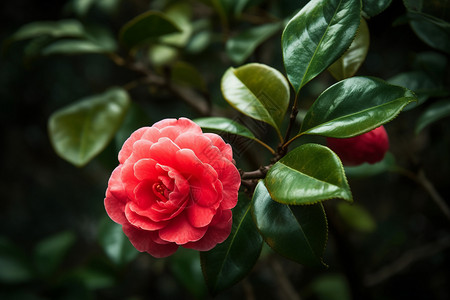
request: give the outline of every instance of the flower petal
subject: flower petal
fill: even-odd
[[[163,171],[159,168],[156,168],[157,162],[154,160],[150,158],[143,158],[145,159],[141,159],[134,164],[133,169],[135,177],[139,180],[144,180],[157,181],[160,174],[166,172],[160,172]]]
[[[167,225],[165,224],[168,222],[155,222],[151,220],[151,219],[144,215],[139,213],[140,212],[138,207],[132,204],[134,203],[130,202],[125,206],[125,215],[127,219],[130,224],[142,229],[147,230],[153,231],[158,230],[162,228]]]
[[[155,142],[151,147],[149,157],[156,161],[160,164],[172,167],[176,164],[175,155],[181,149],[177,145],[173,143],[170,139],[166,137],[161,137],[156,144]]]
[[[173,242],[179,245],[182,245],[186,243],[200,240],[204,235],[207,230],[207,227],[199,228],[193,227],[189,222],[185,214],[180,214],[169,222],[166,227],[165,227],[159,231],[159,235],[161,239],[169,242]]]
[[[139,129],[132,133],[130,137],[126,140],[121,149],[119,153],[118,158],[120,163],[123,164],[126,160],[132,153],[133,149],[133,145],[137,140],[141,139],[142,136],[149,127],[144,127]]]
[[[211,141],[214,146],[216,146],[223,155],[226,158],[230,161],[232,161],[233,160],[232,155],[233,157],[232,148],[230,144],[225,143],[223,139],[219,135],[212,133],[204,133],[204,136],[208,137]]]
[[[210,224],[210,223],[214,216],[217,210],[211,207],[205,207],[192,203],[193,204],[186,208],[187,216],[190,224],[195,227],[204,227]]]
[[[197,124],[190,120],[186,118],[179,118],[178,120],[176,119],[165,119],[156,123],[151,127],[154,127],[160,129],[170,126],[176,126],[180,128],[180,131],[185,132],[191,131],[199,134],[203,134],[201,129]]]
[[[175,141],[178,146],[183,149],[191,149],[195,154],[198,159],[204,163],[208,163],[214,168],[215,162],[224,158],[224,156],[219,149],[215,146],[213,144],[209,138],[202,135],[193,134],[189,132],[190,133],[185,133],[179,136]]]
[[[127,222],[124,211],[125,209],[125,205],[128,199],[123,187],[122,181],[120,179],[121,165],[119,165],[112,173],[108,183],[108,187],[106,192],[106,196],[104,200],[105,209],[110,218],[117,223],[122,224]]]
[[[226,160],[218,161],[216,167],[220,169],[219,176],[219,180],[222,184],[223,188],[222,196],[223,195],[221,206],[224,209],[230,209],[234,207],[237,203],[238,197],[238,193],[241,183],[241,178],[239,172],[233,163]]]
[[[142,252],[146,252],[157,258],[161,258],[169,256],[173,254],[177,251],[178,247],[175,243],[162,244],[154,241],[160,238],[157,237],[157,232],[147,231],[139,229],[130,225],[124,225],[123,228],[124,233],[127,235],[130,241],[137,250]]]
[[[215,247],[218,243],[222,243],[227,239],[231,232],[232,224],[232,215],[231,210],[225,210],[220,213],[216,214],[208,229],[203,238],[198,241],[188,243],[183,245],[183,247],[200,251],[208,251]]]

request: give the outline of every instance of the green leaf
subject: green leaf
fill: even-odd
[[[418,119],[416,123],[415,130],[416,135],[421,132],[425,127],[446,117],[450,116],[450,99],[445,99],[447,100],[442,100],[434,103],[427,108]]]
[[[351,202],[353,201],[342,164],[337,155],[327,147],[316,144],[306,144],[294,149],[270,168],[264,181],[272,199],[280,203],[297,205],[300,204],[311,204],[333,198],[339,198]]]
[[[39,273],[43,276],[48,276],[55,272],[62,262],[64,258],[74,244],[76,240],[76,236],[71,231],[65,231],[49,237],[43,240],[37,244],[34,250],[34,261],[37,269]]]
[[[256,139],[253,133],[246,127],[230,119],[222,117],[207,117],[203,118],[199,118],[192,120],[204,129],[211,130],[218,132],[230,133],[241,136],[251,139]]]
[[[251,202],[241,197],[238,202],[237,206],[233,209],[233,223],[231,233],[225,242],[218,245],[210,251],[201,253],[202,270],[208,287],[211,292],[215,294],[235,284],[242,279],[251,271],[259,256],[262,248],[263,240],[256,227],[253,221],[251,211]]]
[[[82,166],[86,164],[104,149],[108,144],[120,126],[123,120],[130,102],[129,96],[126,91],[120,88],[113,88],[101,94],[96,95],[83,99],[64,108],[59,110],[51,115],[48,124],[49,135],[52,145],[59,156],[76,166]]]
[[[316,297],[318,297],[314,299],[323,300],[349,300],[353,299],[351,294],[351,290],[345,276],[341,274],[325,274],[315,278],[312,282],[310,287]]]
[[[178,49],[172,46],[161,44],[154,44],[156,45],[152,45],[149,47],[148,56],[149,60],[155,67],[159,67],[167,65],[170,65],[173,61],[177,59],[179,53]]]
[[[417,95],[418,101],[408,104],[403,110],[406,111],[414,108],[426,102],[430,96],[438,96],[442,91],[438,84],[430,75],[423,71],[411,71],[407,72],[401,73],[387,80],[391,84],[396,85],[408,88],[412,91]]]
[[[66,20],[54,21],[44,21],[34,22],[26,24],[21,27],[11,36],[10,41],[16,41],[34,38],[46,35],[54,38],[69,37],[76,38],[80,38],[85,37],[86,34],[83,26],[78,20],[70,19],[64,19]]]
[[[110,51],[90,41],[84,40],[78,40],[68,39],[66,40],[59,40],[54,42],[42,49],[42,55],[53,55],[57,54],[70,55],[84,54],[93,53],[106,53]]]
[[[417,100],[412,92],[405,88],[388,84],[380,79],[365,77],[353,77],[339,82],[330,87],[322,93],[308,111],[303,122],[300,133],[305,134],[321,135],[329,137],[342,138],[347,138],[362,134],[378,127],[394,119],[407,104]]]
[[[174,83],[188,86],[193,87],[201,91],[206,92],[207,90],[206,83],[201,73],[192,65],[186,62],[179,61],[172,64],[171,75],[171,79]]]
[[[221,84],[222,92],[225,98],[235,109],[248,116],[267,123],[275,128],[281,138],[280,127],[288,107],[289,103],[289,94],[290,96],[289,86],[284,76],[278,70],[262,64],[252,63],[238,68],[229,68],[225,73],[222,79]]]
[[[180,247],[175,254],[171,256],[170,261],[170,269],[173,274],[183,287],[186,288],[193,297],[193,299],[204,299],[208,292],[202,272],[200,259],[199,252],[195,250]]]
[[[275,23],[265,24],[245,30],[227,40],[226,47],[226,51],[231,60],[236,64],[240,65],[253,53],[258,46],[281,29],[283,24],[282,22],[277,22]]]
[[[108,218],[104,218],[101,223],[98,234],[98,240],[103,249],[108,257],[117,265],[124,265],[130,262],[137,256],[139,252],[134,248],[128,239],[123,232],[121,225],[113,222]]]
[[[32,269],[28,260],[25,254],[22,250],[10,241],[4,237],[0,237],[0,283],[12,284],[25,282],[31,279],[34,275]]]
[[[252,211],[257,227],[267,244],[278,253],[289,259],[304,265],[311,266],[325,266],[322,259],[328,236],[328,230],[326,216],[322,204],[318,203],[313,205],[299,206],[291,206],[275,202],[271,198],[263,182],[261,180],[254,191]]]
[[[219,134],[231,134],[241,136],[252,140],[260,144],[269,150],[273,154],[275,154],[275,150],[274,150],[269,146],[260,140],[256,138],[252,132],[246,127],[230,119],[222,117],[206,117],[192,120],[205,130],[209,130],[215,132]]]
[[[369,48],[370,39],[369,30],[366,21],[361,17],[361,22],[355,38],[347,51],[335,62],[327,70],[338,80],[342,80],[346,78],[352,77],[358,70],[364,61],[368,52]]]
[[[392,1],[393,0],[362,0],[362,9],[365,14],[369,17],[373,17],[379,14],[389,7]]]
[[[351,228],[356,230],[360,232],[367,233],[373,232],[376,228],[376,222],[367,210],[362,206],[354,203],[350,205],[350,204],[343,202],[339,202],[336,208],[339,215],[345,224]]]
[[[179,2],[170,6],[165,12],[165,16],[175,24],[177,28],[181,31],[174,33],[161,37],[160,41],[166,44],[178,47],[184,47],[188,42],[191,36],[193,30],[192,25],[190,20],[192,13],[192,7],[190,4]]]
[[[414,69],[426,72],[437,84],[442,85],[444,82],[448,64],[448,60],[446,56],[438,52],[432,51],[428,51],[424,52],[418,53],[415,57],[412,65]]]
[[[408,16],[410,20],[410,25],[418,37],[424,42],[428,45],[434,48],[442,51],[450,55],[450,23],[430,15],[424,13],[409,11]]]
[[[150,41],[168,34],[173,33],[180,32],[180,29],[166,16],[162,13],[154,11],[149,11],[134,18],[123,26],[119,33],[119,40],[123,46],[129,49],[142,45]]]
[[[84,265],[71,273],[69,278],[78,282],[82,282],[84,287],[90,290],[94,290],[111,288],[118,283],[116,283],[116,275],[111,265],[103,266],[98,264],[92,263],[89,265]]]
[[[356,166],[348,166],[344,167],[345,173],[349,178],[362,178],[369,177],[381,174],[386,172],[395,167],[395,157],[388,151],[382,161],[372,164],[366,163]]]
[[[349,47],[355,35],[360,22],[361,5],[360,0],[312,0],[296,15],[291,19],[285,28],[282,37],[282,47],[284,64],[288,78],[297,93],[307,83],[327,68],[343,54]]]

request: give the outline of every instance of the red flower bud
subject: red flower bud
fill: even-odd
[[[389,148],[389,142],[387,133],[383,126],[381,126],[373,130],[364,134],[350,138],[338,139],[340,138],[327,138],[328,147],[334,151],[340,158],[344,165],[352,166],[359,165],[365,162],[372,164],[381,161]]]

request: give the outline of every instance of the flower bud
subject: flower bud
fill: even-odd
[[[359,165],[365,162],[373,164],[382,160],[389,147],[389,142],[387,133],[383,126],[381,126],[373,130],[364,134],[350,138],[346,138],[342,139],[338,138],[327,138],[327,146],[331,149],[339,156],[344,165],[351,166]]]

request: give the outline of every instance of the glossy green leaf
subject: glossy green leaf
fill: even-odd
[[[447,57],[443,54],[433,51],[427,51],[416,54],[413,61],[412,66],[415,70],[423,71],[427,73],[437,84],[442,85],[444,81],[446,72],[447,71],[448,61]]]
[[[313,299],[324,300],[353,300],[351,290],[346,278],[343,274],[334,274],[326,273],[328,274],[320,275],[312,280],[310,288],[316,297]]]
[[[414,108],[426,102],[429,98],[431,96],[439,95],[442,91],[439,85],[430,75],[423,71],[411,71],[407,72],[401,73],[387,80],[389,83],[395,85],[402,86],[407,88],[414,92],[417,96],[418,101],[409,104],[403,109],[406,111]]]
[[[226,47],[226,51],[231,60],[236,64],[240,65],[254,52],[257,47],[277,32],[282,29],[282,25],[281,21],[276,23],[271,23],[262,25],[245,30],[227,40]]]
[[[178,61],[173,64],[171,70],[171,79],[174,83],[191,87],[193,87],[201,91],[206,92],[207,88],[206,83],[202,75],[195,66],[186,62]]]
[[[42,54],[45,55],[56,55],[54,54],[71,55],[83,54],[94,53],[103,53],[110,52],[98,45],[90,41],[84,40],[75,40],[69,39],[71,40],[59,40],[54,42],[42,49]]]
[[[364,178],[373,176],[381,174],[387,172],[395,167],[395,157],[389,152],[387,152],[384,158],[379,162],[372,164],[366,163],[356,166],[344,166],[345,172],[348,178]]]
[[[100,244],[108,257],[117,265],[124,265],[130,262],[137,256],[139,252],[134,248],[128,239],[123,232],[121,225],[113,222],[108,218],[104,218],[101,223],[99,228],[98,237],[99,244]]]
[[[327,221],[322,204],[318,203],[313,205],[291,206],[279,203],[272,200],[263,182],[261,180],[254,191],[252,211],[257,227],[267,244],[278,253],[287,258],[304,265],[311,266],[324,266],[323,259],[323,255],[327,241],[328,233]]]
[[[120,126],[125,115],[130,102],[129,96],[126,91],[120,88],[113,88],[101,94],[95,95],[81,100],[57,111],[51,115],[48,124],[49,134],[52,145],[59,156],[76,166],[82,166],[86,164],[105,148],[112,138]]]
[[[84,28],[84,38],[80,39],[68,38],[53,40],[40,49],[40,53],[43,55],[52,55],[56,54],[67,55],[73,55],[95,53],[102,54],[116,51],[117,46],[116,42],[112,35],[108,29],[100,26],[89,26]]]
[[[392,1],[393,0],[362,0],[362,9],[364,14],[369,17],[373,17],[379,14],[389,7]]]
[[[206,117],[192,120],[204,129],[211,130],[218,132],[230,133],[241,136],[251,139],[255,139],[254,134],[246,127],[230,119],[222,117]]]
[[[228,19],[231,17],[239,16],[243,11],[251,0],[211,0],[212,3],[222,19],[225,19],[228,23]]]
[[[351,44],[360,23],[361,4],[360,0],[312,0],[296,15],[292,18],[285,28],[282,37],[282,47],[284,64],[288,78],[297,93],[303,86],[327,68],[343,54]]]
[[[17,246],[9,240],[3,237],[0,237],[0,283],[12,284],[21,283],[29,280],[34,277],[33,271],[25,253]]]
[[[418,119],[416,123],[415,130],[416,134],[420,133],[424,128],[446,117],[450,117],[450,98],[445,100],[441,100],[430,105],[422,114]]]
[[[434,48],[442,51],[450,55],[450,23],[443,20],[427,14],[418,12],[413,12],[411,11],[407,13],[410,20],[410,24],[413,30],[417,35],[420,39],[428,45]]]
[[[158,67],[169,65],[178,58],[179,53],[178,49],[172,46],[161,44],[156,44],[149,47],[148,56],[149,60],[152,64],[153,66]]]
[[[270,168],[264,181],[272,199],[281,203],[294,205],[305,204],[310,204],[334,198],[338,198],[353,202],[352,197],[342,164],[337,155],[328,148],[324,146],[316,144],[306,144],[292,150],[285,156]]]
[[[172,45],[178,47],[184,47],[190,39],[193,29],[190,21],[192,13],[192,7],[189,3],[177,2],[169,7],[165,12],[165,16],[175,24],[180,30],[180,32],[173,33],[162,37],[160,40],[165,44]]]
[[[162,13],[154,11],[149,11],[134,18],[122,27],[119,34],[119,40],[124,47],[130,49],[156,39],[165,35],[173,33],[180,32],[180,29],[166,16]]]
[[[275,154],[275,150],[274,150],[269,146],[260,140],[256,138],[252,132],[246,127],[230,119],[222,117],[208,117],[195,119],[193,121],[197,123],[201,127],[205,130],[209,130],[219,134],[219,135],[224,134],[231,134],[241,136],[252,140],[260,144],[266,148],[274,154]]]
[[[338,213],[340,217],[345,224],[351,228],[360,232],[367,233],[373,232],[376,228],[376,222],[368,211],[362,206],[355,203],[351,204],[343,202],[339,202],[336,207]]]
[[[81,283],[86,288],[89,290],[105,289],[110,288],[117,284],[116,273],[113,265],[109,264],[105,261],[100,262],[93,260],[84,265],[78,268],[70,273],[68,279]],[[85,299],[85,297],[82,297],[78,299]]]
[[[204,299],[208,292],[207,286],[206,286],[201,267],[200,256],[198,251],[181,247],[180,247],[175,254],[170,257],[170,269],[172,273],[180,284],[193,296],[193,299]]]
[[[10,41],[16,41],[34,38],[47,35],[54,38],[69,37],[76,38],[85,37],[85,31],[83,26],[78,20],[70,19],[64,19],[66,20],[54,21],[42,21],[30,23],[26,24],[21,27],[11,36]]]
[[[370,39],[369,29],[365,20],[361,17],[361,22],[355,38],[347,51],[335,62],[327,70],[339,81],[351,77],[356,74],[356,73],[364,61],[367,55],[369,49]]]
[[[229,68],[225,73],[222,79],[221,84],[222,93],[227,101],[236,109],[246,115],[255,119],[265,122],[274,127],[281,137],[280,127],[288,107],[289,103],[289,86],[284,76],[278,70],[262,64],[253,63],[237,68]]]
[[[308,111],[303,122],[300,133],[305,134],[323,135],[328,137],[345,138],[356,136],[376,128],[390,121],[398,115],[403,108],[409,103],[417,100],[412,92],[405,88],[388,84],[380,79],[365,77],[353,77],[334,84],[322,93]]]
[[[262,248],[263,240],[256,227],[253,221],[251,211],[251,202],[241,196],[237,205],[233,210],[233,223],[230,235],[226,241],[209,251],[201,253],[202,270],[208,287],[211,292],[215,294],[233,285],[245,277],[251,271],[259,256]]]
[[[74,244],[76,240],[76,236],[71,231],[66,231],[49,237],[45,239],[37,244],[34,250],[34,261],[37,269],[39,273],[43,276],[48,276],[55,272],[62,262],[64,258]]]

